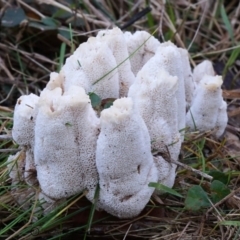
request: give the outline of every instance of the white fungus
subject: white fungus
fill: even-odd
[[[176,165],[184,135],[180,135],[179,131],[187,127],[191,130],[207,131],[212,130],[213,136],[219,138],[224,132],[227,122],[227,105],[222,96],[222,78],[215,75],[211,62],[205,61],[197,66],[192,74],[187,51],[177,47],[171,42],[162,43],[145,31],[138,31],[133,34],[115,28],[111,30],[100,31],[96,38],[90,37],[86,43],[82,43],[66,61],[59,73],[54,72],[50,74],[50,80],[39,97],[33,94],[22,96],[17,100],[14,113],[13,138],[24,150],[8,158],[9,175],[12,180],[12,193],[20,205],[33,195],[35,186],[39,184],[40,189],[39,200],[44,200],[44,213],[48,212],[63,202],[66,198],[87,190],[87,197],[91,202],[95,202],[94,196],[99,182],[99,198],[96,202],[97,209],[102,209],[119,218],[130,218],[138,215],[147,204],[154,190],[148,186],[150,182],[158,182],[171,188],[174,184],[176,173]],[[117,99],[110,108],[96,111],[92,108],[88,93],[92,92],[96,93],[102,100],[100,107],[107,107],[102,103],[110,98]],[[25,192],[21,190],[16,184],[24,182],[28,184]],[[29,206],[30,201],[26,201],[25,207]]]
[[[34,132],[36,113],[35,109],[37,104],[39,100],[39,97],[34,94],[29,94],[31,95],[25,95],[20,97],[17,101],[14,111],[14,123],[12,131],[12,135],[14,140],[19,144],[26,146],[28,146],[32,144],[34,137]]]
[[[61,89],[57,88],[52,91],[45,89],[42,93],[40,97],[35,129],[35,135],[38,136],[35,140],[34,153],[38,181],[44,194],[53,199],[60,199],[64,197],[68,197],[85,189],[89,189],[88,198],[93,199],[98,176],[95,165],[95,151],[99,125],[99,121],[94,112],[91,106],[89,97],[85,93],[83,89],[79,87],[72,87],[62,95]]]
[[[215,75],[215,72],[212,65],[212,62],[208,60],[205,60],[199,64],[194,68],[193,73],[193,77],[195,84],[199,84],[199,83],[204,76],[204,75],[208,75],[213,76]]]
[[[193,99],[195,86],[194,83],[191,67],[189,61],[188,53],[186,49],[178,48],[179,53],[180,51],[182,61],[183,73],[184,79],[184,83],[186,99],[187,108],[189,108]]]
[[[58,72],[53,72],[51,73],[50,74],[50,79],[46,86],[47,89],[52,90],[58,87],[63,89],[64,80],[64,76],[63,72],[57,73]]]
[[[156,66],[151,64],[153,63],[155,57],[153,57],[138,73],[135,83],[130,87],[129,96],[133,98],[135,104],[146,124],[151,138],[153,152],[155,152],[164,158],[155,158],[159,171],[159,181],[165,178],[175,178],[175,173],[176,165],[166,163],[162,164],[162,161],[167,161],[171,162],[171,159],[177,160],[180,151],[181,143],[180,135],[178,129],[178,108],[176,94],[178,87],[177,76],[173,77],[163,69],[159,68],[153,68]],[[173,180],[169,181],[172,185],[168,184],[171,188],[173,184]],[[169,175],[171,171],[172,176]],[[163,177],[162,174],[166,174]],[[167,179],[164,181],[168,182]]]
[[[160,42],[150,34],[144,31],[136,31],[133,35],[129,32],[125,32],[124,35],[127,44],[129,55],[131,55],[130,58],[132,72],[133,72],[136,76],[138,72],[149,59],[154,56],[157,49],[160,44]]]
[[[226,121],[227,117],[226,108],[223,102],[222,95],[221,85],[222,85],[222,76],[216,76],[204,75],[198,86],[195,91],[195,96],[186,117],[186,126],[190,128],[190,130],[197,131],[195,130],[204,131],[213,130],[216,126],[218,121],[218,128],[221,129],[226,127]],[[222,107],[225,113],[221,113],[220,116],[223,119],[223,124],[219,122],[222,120],[218,120],[218,116]],[[222,130],[219,131],[222,132]]]
[[[222,104],[218,109],[218,113],[217,120],[215,126],[215,130],[216,130],[214,134],[215,137],[217,138],[221,137],[224,132],[227,125],[228,120],[227,109],[227,104],[226,102],[222,100]]]
[[[97,35],[97,40],[98,40],[107,44],[112,51],[113,54],[116,60],[117,68],[119,76],[120,97],[127,96],[128,90],[131,85],[135,80],[135,76],[131,70],[131,65],[129,59],[129,55],[128,50],[124,36],[123,32],[118,28],[115,28],[111,30],[98,31],[100,32]]]
[[[147,128],[143,120],[137,111],[136,111],[130,98],[122,98],[115,101],[112,107],[101,112],[101,132],[97,141],[96,162],[99,175],[100,193],[99,199],[101,207],[110,213],[121,218],[130,218],[139,214],[148,202],[155,188],[148,187],[149,182],[153,182],[157,181],[157,173],[151,152],[150,139]]]
[[[71,86],[79,86],[85,89],[85,93],[93,92],[100,96],[102,99],[107,98],[119,98],[119,77],[117,69],[117,65],[116,60],[111,50],[105,42],[101,42],[92,37],[88,39],[88,41],[80,45],[76,50],[73,55],[66,59],[66,63],[63,67],[61,72],[64,77],[64,86],[67,91]]]
[[[186,120],[186,113],[185,115],[186,107],[186,102],[185,85],[184,76],[183,72],[184,72],[182,61],[182,57],[180,53],[178,48],[172,43],[171,42],[167,42],[162,44],[161,44],[156,53],[154,57],[155,57],[155,67],[157,67],[156,64],[157,64],[166,70],[169,74],[173,76],[177,76],[178,80],[178,88],[176,94],[177,101],[178,105],[177,109],[178,117],[178,129],[179,131],[184,129],[185,128]],[[183,141],[183,136],[182,139]]]

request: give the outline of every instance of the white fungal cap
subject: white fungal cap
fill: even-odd
[[[160,45],[160,42],[150,34],[148,32],[144,31],[136,31],[133,35],[129,32],[125,32],[124,35],[127,44],[129,55],[133,54],[130,58],[132,72],[133,72],[136,76],[139,71],[150,58],[153,57],[157,49]]]
[[[122,98],[115,101],[111,107],[102,111],[101,116],[101,132],[97,141],[96,162],[99,175],[100,190],[99,195],[99,207],[111,214],[120,218],[130,218],[139,214],[143,209],[149,200],[154,190],[153,188],[148,187],[149,182],[156,182],[158,178],[156,169],[151,152],[149,133],[143,120],[136,110],[134,109],[132,100],[129,98]]]
[[[193,73],[193,77],[195,84],[199,84],[199,83],[204,76],[204,75],[208,75],[213,76],[215,75],[215,72],[212,65],[212,62],[208,60],[205,60],[199,64],[194,68]]]
[[[188,52],[187,50],[182,48],[178,48],[179,51],[181,55],[183,70],[184,80],[185,92],[187,108],[188,108],[192,105],[191,104],[193,97],[195,87],[194,84],[192,72],[191,67],[189,61]]]
[[[111,50],[105,42],[99,42],[96,38],[90,37],[86,43],[81,44],[75,52],[74,56],[78,61],[81,66],[81,68],[89,80],[90,82],[90,91],[95,93],[103,99],[108,98],[119,98],[119,77],[117,68],[117,64],[114,56]]]
[[[200,82],[195,92],[195,96],[191,107],[187,114],[186,119],[186,126],[192,130],[207,131],[215,128],[218,117],[219,110],[222,106],[222,92],[221,88],[222,82],[222,76],[214,76],[204,75],[203,79]]]
[[[219,108],[218,113],[216,125],[215,124],[216,132],[214,134],[215,137],[217,138],[221,137],[224,132],[227,125],[228,120],[227,109],[227,103],[223,100],[222,99],[222,104]]]
[[[55,72],[51,72],[50,75],[50,79],[46,86],[47,89],[52,90],[58,87],[62,88],[63,90],[63,87],[64,77],[62,72],[59,73]]]
[[[129,90],[129,96],[133,98],[134,102],[146,124],[151,138],[152,146],[153,151],[159,154],[167,161],[171,161],[171,159],[177,160],[180,152],[181,142],[180,135],[178,131],[178,117],[177,113],[178,109],[176,94],[178,87],[177,77],[171,75],[163,69],[154,67],[152,63],[155,57],[153,57],[139,72],[136,80]],[[169,168],[163,165],[164,172],[166,175],[162,176],[162,169],[158,163],[159,176],[159,180],[161,183],[161,179],[165,179],[165,176],[170,179],[175,178],[175,170],[176,167],[173,163]],[[166,178],[166,182],[173,182],[167,179]],[[173,171],[173,176],[169,173]],[[174,170],[172,171],[172,165]]]
[[[82,65],[81,66],[79,55],[78,57],[79,47],[74,53],[74,54],[67,58],[66,61],[65,65],[62,68],[61,72],[64,78],[64,89],[67,91],[71,86],[75,86],[82,87],[85,91],[87,93],[91,91],[91,85],[90,81],[83,70]]]
[[[38,96],[34,94],[29,94],[31,95],[25,95],[20,97],[17,101],[14,111],[14,116],[13,123],[14,121],[12,132],[13,139],[19,144],[22,145],[31,145],[34,140],[34,129],[36,113],[36,106],[39,100]]]
[[[62,95],[62,91],[59,87],[51,91],[45,89],[41,94],[39,102],[39,109],[36,121],[35,131],[36,137],[34,150],[37,175],[41,189],[49,197],[55,199],[59,199],[70,196],[74,194],[82,191],[87,188],[89,192],[87,196],[90,200],[93,198],[98,177],[95,162],[95,153],[99,124],[99,120],[96,116],[94,111],[91,106],[89,96],[85,94],[84,88],[73,86]]]
[[[185,128],[186,118],[185,120],[186,114],[186,109],[185,90],[185,86],[184,77],[183,70],[184,72],[182,61],[182,57],[179,50],[174,44],[170,42],[166,42],[166,43],[161,44],[156,53],[154,57],[154,63],[152,59],[151,63],[153,63],[152,69],[155,68],[160,67],[160,66],[166,70],[169,74],[173,76],[177,76],[178,80],[178,89],[176,94],[178,106],[178,130],[181,130]]]
[[[115,57],[118,68],[119,77],[120,91],[120,97],[127,96],[128,90],[131,84],[135,81],[135,77],[132,71],[131,70],[131,65],[129,59],[129,55],[127,45],[124,36],[123,32],[118,28],[114,28],[111,30],[104,30],[100,31],[97,35],[97,40],[101,41],[102,42],[106,42],[110,49],[111,49],[114,56]]]

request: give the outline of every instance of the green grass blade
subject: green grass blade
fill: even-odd
[[[73,33],[71,25],[71,23],[69,23],[69,31],[70,35],[71,47],[71,53],[72,55],[75,49],[74,48],[73,36]]]
[[[99,184],[98,184],[95,191],[94,198],[94,203],[92,204],[88,220],[87,225],[86,231],[84,235],[84,240],[88,239],[87,238],[87,234],[91,231],[90,230],[92,223],[94,215],[94,214],[96,207],[96,202],[98,201],[100,189]]]
[[[146,42],[156,33],[158,29],[155,29],[153,33],[134,51],[125,59],[121,62],[114,68],[110,71],[104,75],[99,79],[95,81],[92,85],[95,85],[96,84],[104,78],[110,74],[114,71],[125,62],[129,59],[142,47],[143,47]]]
[[[7,224],[4,228],[0,230],[0,236],[9,231],[11,231],[12,228],[19,223],[21,223],[25,218],[32,210],[31,208],[27,210],[18,215],[18,217],[17,217],[11,222]]]
[[[220,222],[220,225],[231,226],[240,227],[240,221],[224,221]]]
[[[223,2],[220,6],[220,11],[222,19],[225,25],[229,35],[232,41],[234,41],[234,36],[233,29],[228,17],[226,12],[225,9]]]
[[[239,57],[240,55],[240,43],[238,46],[238,48],[237,48],[232,51],[230,56],[225,66],[223,73],[223,75],[225,75],[229,68],[230,67],[234,64]]]
[[[170,194],[178,197],[183,198],[183,196],[179,193],[173,189],[170,188],[162,184],[153,182],[150,182],[148,186],[150,187],[154,187],[154,188]]]
[[[60,49],[60,55],[59,60],[58,71],[57,69],[58,73],[61,69],[64,63],[64,61],[66,50],[66,43],[62,43]]]

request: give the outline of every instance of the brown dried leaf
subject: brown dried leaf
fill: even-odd
[[[237,108],[233,110],[228,112],[228,116],[230,117],[234,117],[240,114],[240,108]]]
[[[234,209],[240,209],[240,202],[238,196],[237,199],[235,195],[233,196],[228,199],[227,198],[226,204],[227,204],[229,208]]]
[[[238,99],[236,98],[240,99],[240,89],[236,89],[232,90],[223,90],[223,98],[232,99]]]
[[[227,131],[225,136],[226,138],[226,142],[225,147],[227,148],[229,156],[234,157],[238,159],[240,162],[240,142],[238,138],[235,134],[228,132]]]

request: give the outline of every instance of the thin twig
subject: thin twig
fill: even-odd
[[[187,49],[189,51],[192,46],[192,45],[194,42],[197,36],[203,21],[206,15],[206,12],[208,8],[206,3],[204,9],[204,10],[199,23],[194,35],[194,38],[193,36],[192,40]]]
[[[129,228],[127,229],[127,233],[126,231],[124,238],[122,239],[125,240],[129,232],[131,227],[132,227],[132,224],[130,224]]]
[[[44,15],[40,12],[38,11],[34,8],[30,6],[21,0],[16,0],[25,7],[27,8],[42,18],[46,18],[45,15]]]
[[[109,27],[109,24],[103,21],[98,20],[91,18],[92,17],[88,14],[83,14],[86,16],[82,16],[84,15],[82,14],[78,12],[77,11],[76,16],[80,18],[80,19],[84,19],[85,18],[90,22],[94,24],[100,25],[104,27]],[[42,4],[44,3],[47,4],[54,6],[61,9],[65,10],[66,12],[73,13],[73,11],[68,7],[60,3],[53,0],[38,0],[39,3]]]
[[[6,66],[2,58],[0,56],[0,70],[3,69],[3,70],[11,81],[14,81],[15,80],[13,76]]]
[[[5,99],[4,97],[4,99],[0,101],[0,105],[1,104],[8,100],[12,93],[15,87],[15,84],[13,84],[11,88],[6,97]]]
[[[22,149],[12,149],[8,148],[10,149],[0,149],[0,153],[3,153],[14,152],[14,153],[19,151]]]
[[[189,221],[180,234],[180,235],[177,240],[181,240],[183,235],[186,231],[188,227],[191,223],[191,221]]]
[[[0,135],[0,141],[12,140],[12,138],[13,140],[12,135],[6,134],[4,135]]]
[[[193,168],[185,164],[175,160],[171,159],[171,162],[176,164],[177,165],[182,167],[199,175],[202,177],[207,179],[211,181],[213,180],[213,177],[199,170]]]

